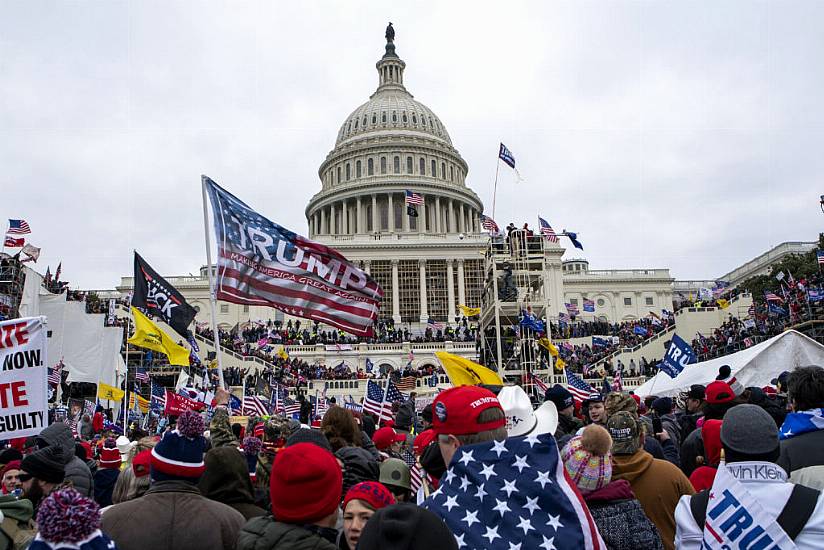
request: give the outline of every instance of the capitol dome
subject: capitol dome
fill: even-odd
[[[443,122],[430,108],[413,98],[404,83],[405,62],[395,53],[394,32],[391,26],[387,29],[385,53],[377,62],[378,86],[367,101],[351,112],[339,129],[334,146],[318,170],[322,188],[305,207],[310,236],[326,241],[332,241],[386,233],[395,235],[409,233],[456,236],[481,233],[479,218],[484,208],[478,196],[466,186],[467,164],[454,146]],[[416,216],[409,216],[405,200],[407,192],[416,194]]]

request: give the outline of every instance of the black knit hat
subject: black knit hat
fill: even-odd
[[[331,446],[326,436],[322,432],[313,429],[301,428],[296,431],[286,440],[285,447],[289,447],[296,444],[305,442],[315,444],[328,451],[332,452]]]
[[[21,464],[21,470],[44,482],[53,483],[61,483],[65,477],[65,466],[63,462],[63,453],[61,448],[57,446],[49,446],[38,450],[24,457]]]
[[[21,452],[14,448],[4,448],[0,453],[0,466],[3,466],[8,463],[15,460],[22,460],[23,456]]]
[[[395,550],[430,550],[434,548],[441,550],[457,550],[458,546],[454,536],[446,525],[440,518],[430,511],[410,503],[399,503],[378,510],[368,521],[358,542],[358,550],[382,550],[388,548]]]

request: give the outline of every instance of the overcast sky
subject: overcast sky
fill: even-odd
[[[0,218],[26,218],[33,230],[30,241],[43,249],[39,271],[62,260],[64,278],[81,288],[111,288],[131,272],[134,247],[162,274],[194,274],[205,261],[200,175],[207,174],[275,222],[305,234],[304,206],[320,186],[316,170],[332,147],[341,122],[375,90],[386,22],[395,23],[397,52],[407,63],[405,82],[412,94],[438,114],[470,168],[467,183],[480,195],[489,214],[499,140],[514,152],[524,183],[502,168],[496,217],[501,226],[511,221],[536,223],[539,212],[557,229],[577,230],[592,268],[669,267],[676,279],[715,278],[782,241],[815,239],[824,219],[818,205],[824,171],[824,64],[824,2],[649,1],[473,2],[77,1],[1,1],[0,21]]]

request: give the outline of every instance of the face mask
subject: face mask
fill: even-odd
[[[420,458],[421,465],[427,473],[438,479],[440,479],[447,469],[440,451],[440,448],[435,442],[426,448]]]

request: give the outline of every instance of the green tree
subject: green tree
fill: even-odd
[[[752,293],[754,301],[764,302],[764,292],[769,291],[777,291],[780,287],[780,283],[775,279],[775,275],[782,271],[788,278],[790,274],[797,280],[808,277],[819,271],[816,254],[816,249],[804,254],[794,254],[786,256],[780,261],[770,266],[768,274],[751,277],[738,285],[739,288],[745,289]],[[824,232],[818,238],[818,249],[824,250]]]

